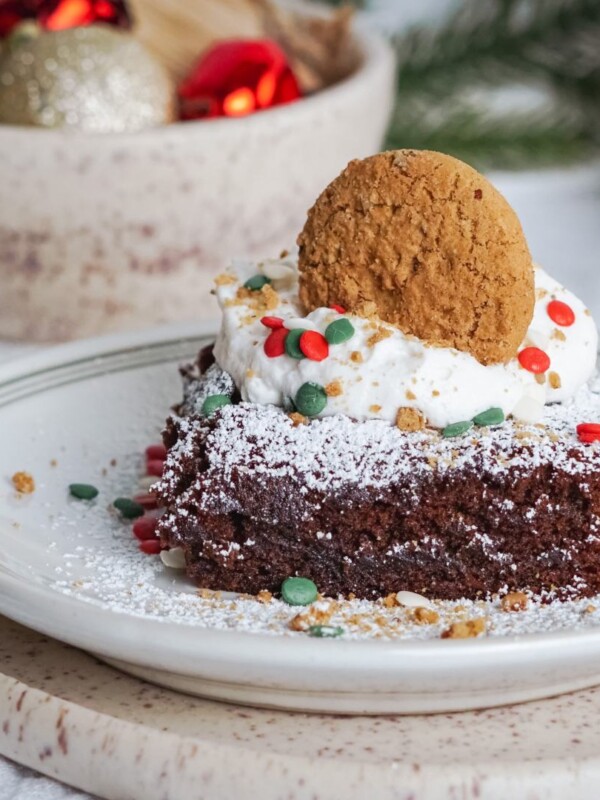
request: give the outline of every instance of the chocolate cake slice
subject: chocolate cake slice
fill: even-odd
[[[206,397],[231,388],[231,379],[214,364],[201,374],[197,365],[184,370],[185,401],[168,421],[165,437],[169,452],[163,479],[157,488],[166,511],[159,524],[163,544],[184,549],[189,576],[201,587],[242,592],[277,591],[286,576],[310,576],[323,594],[376,598],[405,589],[442,599],[474,598],[511,590],[528,590],[537,594],[591,595],[600,591],[600,446],[577,441],[576,424],[599,416],[600,398],[586,385],[571,403],[547,406],[544,422],[530,425],[509,421],[497,428],[475,427],[461,438],[447,439],[431,429],[410,434],[379,420],[356,422],[341,414],[298,424],[280,407],[239,402],[219,409],[207,418],[200,413]]]

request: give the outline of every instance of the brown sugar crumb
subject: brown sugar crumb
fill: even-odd
[[[435,624],[439,621],[440,617],[438,612],[432,609],[424,607],[418,607],[414,609],[413,615],[414,619],[417,624]]]
[[[215,285],[219,286],[232,284],[236,282],[236,280],[233,276],[226,273],[223,273],[216,276],[215,281]]]
[[[398,607],[400,604],[397,598],[396,593],[390,593],[385,597],[381,598],[381,602],[383,606],[387,608],[391,608]]]
[[[373,347],[379,342],[391,336],[391,331],[385,328],[379,327],[375,333],[370,336],[367,340],[367,344],[369,347]]]
[[[379,413],[381,410],[382,406],[377,404],[374,404],[370,405],[369,410],[372,413]]]
[[[297,426],[302,425],[308,424],[309,421],[308,418],[298,412],[292,412],[288,414],[288,416],[295,427],[299,427]]]
[[[454,623],[446,630],[441,633],[441,638],[446,639],[446,638],[457,639],[474,638],[485,632],[486,628],[486,623],[484,617],[477,617],[479,618]]]
[[[560,341],[566,341],[566,336],[563,331],[559,330],[560,329],[555,328],[552,333],[551,338]]]
[[[273,598],[273,596],[271,592],[267,590],[261,590],[256,597],[260,603],[267,604],[271,602]]]
[[[16,491],[22,494],[32,494],[35,490],[35,482],[33,476],[29,473],[25,471],[19,471],[14,473],[11,480]]]
[[[336,379],[327,384],[324,388],[326,393],[328,397],[334,397],[339,396],[343,394],[343,390],[342,385],[340,380]]]
[[[503,611],[510,612],[516,612],[525,610],[528,606],[529,600],[528,596],[523,592],[511,592],[503,597],[500,604]]]
[[[363,359],[362,354],[358,351],[353,351],[350,355],[350,360],[355,363],[362,363]]]
[[[557,389],[561,388],[561,379],[558,373],[551,371],[548,376],[549,383],[552,389]]]
[[[396,417],[396,426],[401,430],[408,432],[413,432],[421,430],[425,427],[425,417],[416,409],[408,407],[401,407],[398,411]]]
[[[414,400],[416,399],[416,395],[410,390],[407,390],[405,393],[406,399],[410,401],[410,400]]]

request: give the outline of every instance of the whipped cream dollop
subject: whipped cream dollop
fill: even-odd
[[[594,321],[582,301],[537,266],[535,270],[536,301],[533,318],[521,348],[536,347],[546,352],[551,364],[542,376],[529,371],[515,358],[505,364],[483,365],[468,353],[427,344],[382,321],[344,314],[354,328],[354,335],[345,342],[331,345],[325,360],[295,359],[285,354],[270,358],[263,347],[270,332],[260,321],[264,315],[281,317],[287,330],[303,328],[324,333],[328,325],[343,315],[332,309],[319,307],[305,316],[298,298],[298,272],[294,255],[258,263],[235,262],[227,273],[217,279],[216,295],[222,311],[222,322],[214,350],[216,362],[232,377],[244,401],[287,407],[305,382],[319,383],[328,393],[327,404],[319,416],[343,414],[358,420],[381,419],[395,423],[399,408],[412,408],[424,415],[429,425],[441,428],[459,421],[468,420],[495,406],[525,422],[535,422],[542,417],[544,404],[568,400],[591,376],[595,370],[598,336]],[[551,319],[547,306],[554,299],[567,304],[574,313],[574,323],[561,326]],[[256,275],[263,275],[271,280],[267,294],[243,289],[244,282]]]

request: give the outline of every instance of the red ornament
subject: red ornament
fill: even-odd
[[[600,424],[596,423],[580,423],[576,429],[579,440],[584,443],[591,443],[595,441],[600,441]]]
[[[299,348],[304,355],[311,360],[320,361],[324,360],[329,354],[329,344],[323,335],[317,331],[307,330],[299,337]]]
[[[158,555],[162,549],[160,541],[157,539],[148,539],[139,543],[139,549],[144,553],[148,555]]]
[[[224,41],[216,44],[203,54],[190,73],[179,86],[180,114],[182,119],[197,119],[221,116],[239,117],[280,104],[291,102],[300,98],[301,94],[297,81],[281,48],[271,40],[239,40]]]
[[[285,342],[288,332],[287,328],[281,327],[271,331],[264,344],[264,351],[267,356],[271,358],[277,357],[283,355],[285,352]]]
[[[150,516],[144,516],[135,521],[132,527],[132,531],[135,537],[141,541],[151,540],[156,538],[156,530],[158,522],[158,519]]]
[[[260,319],[262,324],[266,327],[270,329],[277,329],[282,328],[284,324],[284,320],[282,318],[271,316],[266,316]]]
[[[44,28],[50,30],[58,30],[89,25],[93,23],[102,23],[125,28],[131,28],[131,22],[125,2],[121,0],[0,0],[0,37],[6,37],[16,25],[25,20],[35,20]]]
[[[518,359],[523,368],[535,374],[541,374],[547,371],[550,366],[550,359],[544,351],[536,347],[528,347],[519,352]]]
[[[553,300],[548,303],[547,312],[552,321],[561,326],[567,327],[572,325],[575,321],[575,314],[570,306],[562,301]]]
[[[345,310],[342,306],[335,304],[331,305],[330,304],[330,309],[334,310],[341,314],[345,314],[346,312],[346,308]]]

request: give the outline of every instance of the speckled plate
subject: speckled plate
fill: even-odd
[[[16,621],[87,650],[133,674],[174,689],[239,703],[308,711],[375,714],[463,710],[535,699],[599,684],[600,628],[594,620],[577,629],[453,641],[436,638],[429,641],[317,639],[301,635],[283,635],[250,624],[238,607],[236,621],[207,613],[199,618],[200,600],[183,576],[138,552],[127,528],[108,509],[117,494],[130,494],[144,446],[157,438],[167,409],[180,392],[176,365],[195,353],[209,330],[190,327],[76,343],[5,366],[0,372],[0,611]],[[73,481],[95,482],[101,491],[92,505],[68,499],[66,486]],[[20,469],[33,474],[37,489],[29,496],[16,496],[9,477]]]

